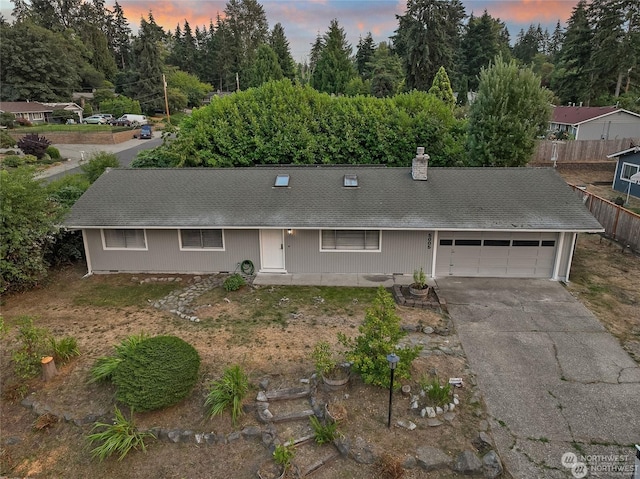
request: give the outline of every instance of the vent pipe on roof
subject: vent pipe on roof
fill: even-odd
[[[427,179],[428,160],[431,159],[429,155],[424,153],[424,147],[418,147],[416,156],[412,162],[412,176],[413,180],[426,181]]]

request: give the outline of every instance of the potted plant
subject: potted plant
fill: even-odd
[[[311,356],[315,363],[317,373],[321,376],[324,383],[333,386],[342,386],[348,382],[350,374],[348,366],[339,363],[334,357],[329,343],[325,341],[318,341],[315,346]]]
[[[262,464],[257,473],[260,479],[283,479],[288,471],[291,467],[291,462],[295,454],[294,446],[292,440],[286,443],[276,445],[273,454],[273,460]]]
[[[415,296],[419,296],[423,297],[428,295],[429,291],[429,287],[426,282],[426,276],[424,272],[422,267],[418,270],[414,270],[413,279],[413,283],[409,287],[410,293]]]

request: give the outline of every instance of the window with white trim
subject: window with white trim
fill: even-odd
[[[638,165],[633,164],[629,163],[623,163],[621,170],[620,178],[623,180],[629,181],[631,177],[635,174],[640,170],[640,166]]]
[[[199,250],[203,249],[212,250],[224,250],[223,229],[184,229],[180,231],[180,250]]]
[[[321,230],[321,250],[326,251],[380,251],[380,230]]]
[[[147,249],[146,237],[144,229],[102,229],[103,243],[105,249],[122,249],[143,250]]]

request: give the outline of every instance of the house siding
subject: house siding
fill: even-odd
[[[569,266],[575,246],[576,234],[569,232],[559,233],[559,238],[561,245],[556,254],[559,254],[557,275],[556,279],[560,281],[568,281],[567,270]]]
[[[258,230],[224,230],[225,251],[179,251],[178,230],[172,229],[162,230],[146,229],[147,251],[108,250],[103,249],[100,229],[85,230],[88,247],[90,254],[92,271],[96,273],[117,272],[183,273],[210,273],[235,270],[239,262],[250,260],[258,268],[260,259]]]
[[[613,189],[625,195],[628,193],[632,196],[640,198],[640,184],[635,184],[621,179],[620,176],[622,171],[622,167],[624,163],[634,164],[640,166],[640,153],[635,153],[622,156],[618,158],[613,184]]]
[[[589,121],[579,125],[576,140],[597,140],[601,139],[608,140],[627,138],[637,138],[640,134],[640,118],[634,116],[624,112],[618,112],[601,118]]]
[[[428,243],[430,233],[433,242],[433,232],[421,231],[381,231],[381,252],[346,252],[320,251],[320,235],[318,230],[294,230],[292,235],[285,234],[285,265],[288,273],[356,273],[389,274],[398,273],[413,274],[414,270],[422,267],[427,275],[431,270],[433,245]]]

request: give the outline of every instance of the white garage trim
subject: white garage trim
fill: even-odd
[[[526,277],[553,278],[556,271],[556,258],[558,254],[558,243],[563,235],[556,233],[543,233],[521,232],[516,233],[480,232],[456,232],[449,231],[438,234],[435,273],[436,277],[450,276],[483,277]]]

